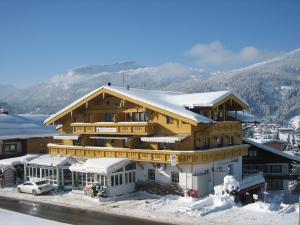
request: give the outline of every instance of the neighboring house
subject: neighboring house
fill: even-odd
[[[57,134],[56,130],[53,126],[49,127],[44,126],[43,121],[48,116],[44,115],[25,114],[19,115],[10,115],[6,111],[2,109],[0,116],[0,159],[22,156],[28,153],[47,153],[47,144],[50,142],[58,142],[57,140],[53,140],[52,136]]]
[[[250,146],[248,153],[248,155],[243,156],[243,174],[248,175],[259,171],[263,172],[267,185],[268,190],[283,190],[288,193],[289,182],[296,179],[299,175],[299,171],[294,171],[294,165],[300,163],[300,157],[295,155],[291,154],[291,152],[283,151],[278,149],[259,142],[255,139],[250,139],[244,138],[243,140],[245,144],[249,144]]]
[[[45,120],[45,125],[57,125],[61,134],[54,138],[63,140],[63,144],[48,144],[49,153],[53,155],[70,156],[89,160],[79,165],[71,166],[73,189],[82,189],[88,183],[97,182],[109,188],[112,195],[134,191],[128,182],[140,182],[155,181],[159,183],[174,184],[183,189],[194,190],[201,196],[211,193],[214,186],[222,184],[224,176],[231,174],[238,180],[242,181],[242,156],[248,155],[248,145],[242,144],[242,126],[237,117],[231,116],[229,112],[242,111],[248,107],[247,103],[229,91],[224,91],[188,94],[176,92],[154,91],[111,86],[101,87],[89,93]],[[106,158],[107,160],[98,160],[91,164],[90,160],[94,158]],[[127,172],[125,164],[131,165],[131,169]],[[103,167],[112,169],[104,171]]]
[[[0,187],[10,186],[18,184],[23,182],[24,180],[24,165],[29,161],[39,156],[40,155],[34,154],[28,154],[23,156],[11,158],[3,159],[0,160]]]

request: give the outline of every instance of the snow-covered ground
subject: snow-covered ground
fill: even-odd
[[[26,225],[66,225],[66,224],[58,222],[40,218],[27,215],[23,214],[8,210],[2,209],[0,207],[0,216],[1,220],[0,221],[0,225],[21,225],[19,224]]]
[[[281,204],[279,194],[275,200],[268,200],[273,203],[266,203],[259,202],[243,206],[235,203],[231,197],[220,195],[211,195],[205,198],[199,199],[193,199],[189,197],[183,197],[171,195],[165,196],[155,195],[143,192],[139,192],[118,197],[106,199],[101,201],[74,192],[70,192],[37,196],[33,196],[29,194],[20,194],[13,188],[0,189],[0,195],[5,196],[11,196],[18,198],[69,206],[72,207],[79,207],[85,209],[98,210],[104,212],[126,215],[167,222],[175,224],[190,224],[213,225],[217,224],[228,225],[277,225],[290,225],[298,223],[299,204]]]

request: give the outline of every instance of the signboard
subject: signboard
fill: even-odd
[[[115,127],[96,127],[96,132],[106,132],[113,133],[117,132],[117,128]]]
[[[170,155],[170,159],[171,163],[172,166],[176,166],[177,162],[177,158],[176,155]]]

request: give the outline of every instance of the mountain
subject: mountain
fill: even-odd
[[[294,116],[300,114],[300,48],[281,56],[277,58],[255,64],[251,66],[238,69],[226,72],[213,73],[188,67],[177,63],[169,63],[154,67],[149,67],[141,66],[132,61],[107,65],[91,65],[83,66],[70,70],[63,74],[55,76],[48,81],[34,85],[30,87],[6,92],[0,95],[0,102],[5,102],[12,106],[17,113],[37,112],[51,114],[83,95],[92,90],[110,82],[114,85],[125,85],[129,84],[131,87],[149,89],[181,91],[186,92],[197,92],[219,90],[232,90],[243,98],[249,103],[251,112],[260,116],[272,116],[278,120],[285,120]]]

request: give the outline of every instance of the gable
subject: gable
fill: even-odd
[[[101,87],[101,88],[95,90],[84,96],[45,120],[45,124],[47,125],[55,123],[60,119],[68,114],[72,115],[73,111],[80,107],[88,107],[90,101],[98,97],[103,98],[108,95],[116,97],[120,99],[120,104],[124,101],[132,103],[140,106],[143,108],[147,108],[152,110],[175,118],[194,125],[201,122],[204,123],[214,123],[214,121],[206,117],[192,112],[188,110],[182,105],[177,105],[167,101],[165,98],[176,93],[172,92],[168,92],[148,91],[133,89],[128,90],[124,88]]]

